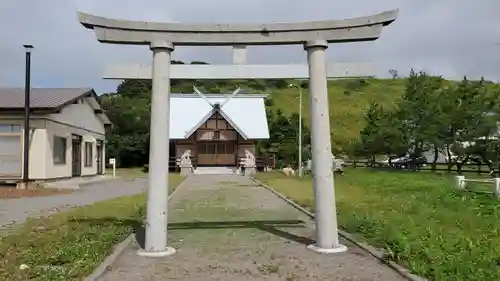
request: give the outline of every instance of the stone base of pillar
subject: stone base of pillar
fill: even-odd
[[[241,175],[242,171],[241,167],[237,167],[234,171],[234,174],[239,175]]]
[[[39,185],[35,182],[31,182],[27,183],[23,182],[18,182],[16,185],[16,189],[26,190],[27,189],[36,189]]]
[[[152,252],[141,249],[137,251],[137,255],[143,257],[150,257],[157,258],[164,257],[172,255],[176,253],[176,251],[174,248],[168,247],[167,247],[165,251],[157,252]]]
[[[252,167],[245,167],[245,168],[244,172],[245,176],[250,177],[256,174],[256,167],[254,166]]]
[[[307,249],[318,253],[325,254],[329,254],[342,253],[347,251],[349,249],[344,245],[339,244],[337,247],[333,248],[323,248],[319,247],[314,244],[310,244],[312,245],[307,246]]]
[[[193,166],[191,165],[181,165],[180,168],[180,172],[181,176],[187,176],[193,173]]]

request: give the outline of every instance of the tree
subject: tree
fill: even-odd
[[[401,125],[402,131],[405,135],[405,139],[409,141],[409,154],[411,161],[411,166],[414,170],[418,167],[417,162],[423,155],[423,153],[431,149],[438,144],[436,133],[442,128],[438,127],[443,124],[440,120],[442,116],[439,112],[439,91],[441,88],[443,80],[441,77],[433,77],[428,75],[424,72],[416,72],[411,70],[407,83],[406,88],[401,100],[397,104],[398,109],[395,117]]]
[[[277,159],[278,166],[287,165],[294,167],[298,167],[298,139],[299,115],[295,113],[289,116],[287,116],[279,109],[275,111],[272,109],[269,101],[266,106],[266,111],[268,122],[270,137],[268,140],[260,141],[258,145],[260,151],[265,154],[268,153],[274,153]],[[302,122],[302,135],[303,159],[306,160],[310,155],[310,133],[303,119]]]
[[[109,155],[117,158],[118,165],[124,167],[139,166],[147,163],[148,156],[150,112],[150,95],[147,94],[133,94],[129,92],[121,92],[123,93],[109,94],[101,98],[102,107],[106,110],[108,116],[114,125],[106,131],[107,143],[107,150]],[[136,80],[131,80],[122,83],[120,89],[140,89],[141,83]],[[134,85],[131,81],[136,81],[138,85]],[[143,91],[137,90],[140,93]]]
[[[196,65],[209,65],[209,63],[202,61],[193,61],[189,64]]]
[[[444,140],[448,157],[448,167],[449,171],[454,163],[457,167],[457,172],[461,173],[462,166],[471,159],[488,164],[491,170],[492,155],[497,154],[493,150],[496,146],[491,144],[490,138],[498,132],[497,122],[499,121],[498,114],[498,92],[488,92],[485,84],[483,80],[472,82],[465,77],[458,86],[450,87],[444,91],[443,103],[445,106],[447,128],[444,133]]]
[[[380,105],[373,101],[365,115],[365,122],[367,124],[360,134],[360,141],[355,143],[354,144],[354,151],[356,155],[366,154],[374,164],[376,155],[384,154],[390,157],[393,155],[399,155],[406,152],[408,148],[405,139],[406,135],[402,132],[399,121],[393,112],[384,110]]]
[[[389,69],[389,71],[388,71],[391,76],[393,80],[397,78],[398,78],[399,75],[397,70],[395,69]]]
[[[359,141],[352,144],[355,154],[363,153],[374,161],[375,155],[386,154],[404,154],[410,157],[413,169],[417,168],[419,160],[425,152],[433,151],[432,169],[436,170],[437,162],[440,154],[446,153],[448,157],[448,168],[450,172],[453,165],[457,165],[457,172],[461,173],[463,165],[469,161],[487,164],[492,174],[495,164],[500,167],[499,156],[500,141],[498,140],[500,119],[500,90],[488,90],[487,83],[482,79],[478,81],[470,81],[465,78],[458,84],[445,84],[443,78],[430,76],[423,72],[416,72],[412,70],[407,81],[405,91],[400,100],[396,102],[394,111],[386,111],[374,102],[367,111],[365,116],[366,126],[361,132]]]

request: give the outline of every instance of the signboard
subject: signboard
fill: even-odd
[[[116,159],[114,158],[109,158],[109,164],[112,165],[116,164]]]

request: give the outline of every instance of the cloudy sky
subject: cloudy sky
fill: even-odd
[[[385,29],[380,39],[374,42],[331,45],[328,51],[329,62],[377,62],[378,76],[388,76],[388,69],[397,69],[402,75],[412,68],[458,80],[464,75],[474,78],[484,77],[489,80],[500,81],[500,0],[471,1],[467,0],[348,0],[341,1],[321,0],[182,0],[0,0],[0,86],[24,86],[24,52],[22,44],[33,44],[35,48],[32,61],[32,83],[34,87],[94,87],[98,93],[113,91],[118,82],[100,79],[103,66],[112,63],[151,63],[151,53],[148,48],[99,44],[91,31],[83,28],[78,22],[76,15],[77,10],[108,17],[148,21],[213,22],[286,22],[348,18],[369,15],[396,8],[400,10],[398,20]],[[253,47],[249,49],[249,63],[305,63],[306,57],[301,46]],[[213,63],[231,63],[231,48],[222,47],[200,48],[177,48],[173,54],[173,59],[186,61],[201,60]]]

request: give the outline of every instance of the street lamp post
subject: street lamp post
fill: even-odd
[[[303,92],[302,86],[301,86],[294,84],[290,84],[289,86],[290,88],[295,87],[299,89],[299,121],[298,130],[299,130],[298,137],[298,170],[299,178],[301,178],[303,173],[302,168],[302,90]]]
[[[35,48],[31,45],[22,45],[25,49],[26,62],[25,77],[25,89],[24,112],[24,127],[23,150],[23,176],[22,180],[23,182],[24,188],[27,188],[29,180],[29,145],[30,125],[29,127],[30,119],[30,92],[31,88],[30,83],[31,61],[31,51]]]

